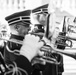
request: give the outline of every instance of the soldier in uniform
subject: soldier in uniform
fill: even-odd
[[[10,31],[11,35],[10,39],[13,40],[11,39],[19,40],[19,42],[22,42],[24,38],[25,34],[27,34],[29,29],[30,21],[29,22],[30,17],[29,19],[30,13],[31,12],[29,9],[28,11],[16,13],[9,16],[5,18],[8,22],[8,23],[10,26],[11,33]],[[15,60],[16,58],[15,54],[11,52],[10,51],[10,54],[8,50],[5,50],[5,55],[4,53],[5,61],[8,65],[10,62],[11,61]],[[17,43],[11,42],[8,41],[7,45],[9,50],[13,50],[12,51],[15,49],[19,50],[21,47],[21,45]],[[27,16],[27,17],[26,18],[26,16]],[[28,19],[27,20],[27,18],[28,18]]]
[[[32,72],[32,68],[31,61],[33,58],[35,56],[41,54],[39,55],[43,55],[43,52],[37,51],[38,50],[39,50],[42,45],[43,47],[43,42],[39,42],[40,38],[39,40],[39,37],[29,34],[28,33],[29,29],[30,31],[30,16],[31,10],[27,10],[25,11],[16,13],[9,16],[5,18],[7,20],[10,27],[11,33],[10,40],[9,38],[10,42],[9,40],[5,45],[4,56],[4,60],[7,66],[8,65],[9,67],[13,65],[14,69],[15,67],[19,69],[16,70],[20,70],[17,72],[20,74],[19,72],[21,72],[22,75],[30,75]],[[7,74],[9,73],[9,75],[12,74],[12,71],[8,71],[10,72],[7,72],[4,74],[8,73]],[[35,52],[33,51],[34,49],[35,51]],[[29,35],[26,35],[27,34]]]
[[[35,9],[33,10],[33,14],[36,14],[34,15],[35,17],[34,18],[35,18],[35,20],[33,21],[35,23],[35,26],[37,24],[37,25],[40,24],[39,27],[41,27],[41,25],[45,28],[46,25],[49,24],[49,21],[46,20],[50,20],[48,19],[48,4],[42,6]],[[43,66],[44,67],[44,69],[42,69],[42,72],[41,75],[57,75],[58,74],[58,67],[56,66],[56,64],[48,63],[48,62]],[[43,31],[40,31],[44,33],[46,31],[44,30],[44,32]],[[35,74],[36,75],[39,73]],[[36,15],[36,16],[35,15]],[[36,19],[37,19],[37,20]],[[35,21],[35,22],[34,21]],[[37,32],[37,31],[36,32]],[[48,33],[47,33],[48,34]]]
[[[58,18],[56,16],[56,12],[54,13],[55,10],[51,7],[52,6],[47,4],[45,5],[44,5],[33,10],[33,13],[38,15],[37,19],[38,21],[38,22],[36,20],[35,24],[37,22],[38,23],[39,22],[41,24],[45,26],[45,25],[49,24],[49,31],[50,29],[49,33],[50,31],[50,36],[52,36],[54,32],[56,27],[58,27],[56,28],[60,29],[58,24],[55,23],[57,22],[56,19],[58,20]],[[63,71],[64,71],[63,62],[63,57],[59,54],[55,54],[59,63],[60,62],[62,63],[59,65],[46,63],[45,67],[46,67],[44,71],[43,69],[43,75],[62,75]],[[65,46],[57,45],[57,48],[60,49],[64,50],[65,48]],[[47,16],[44,22],[44,19],[45,17],[44,16],[45,16],[48,15],[50,16],[48,18]],[[65,33],[59,33],[59,35],[65,35]],[[43,16],[43,17],[42,19],[42,14]],[[48,9],[51,8],[53,9]],[[60,24],[59,21],[58,23]],[[65,41],[64,39],[63,41]],[[49,6],[49,7],[48,8],[48,6]],[[45,14],[45,13],[46,13],[47,14]],[[47,22],[47,23],[46,24],[46,22]],[[59,30],[59,31],[60,31],[61,30]]]

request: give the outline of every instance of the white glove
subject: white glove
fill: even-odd
[[[40,51],[40,49],[43,45],[45,43],[38,41],[41,39],[37,36],[36,36],[28,34],[29,35],[26,35],[24,40],[23,41],[23,45],[20,50],[20,54],[26,56],[24,57],[28,58],[29,61],[31,61],[35,56],[40,55],[40,56],[44,54],[44,53]]]

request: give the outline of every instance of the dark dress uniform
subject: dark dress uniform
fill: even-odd
[[[18,12],[10,15],[6,17],[5,16],[5,20],[8,22],[9,26],[11,25],[15,25],[15,29],[17,30],[18,29],[18,25],[23,25],[29,28],[30,22],[30,18],[31,10],[25,10],[27,11]],[[16,57],[16,56],[12,51],[16,50],[14,49],[20,50],[21,45],[19,44],[17,44],[12,41],[13,42],[7,42],[6,46],[7,46],[6,50],[4,50],[4,54],[5,58],[4,56],[6,62],[10,61],[11,60],[11,61],[17,58]],[[24,37],[23,37],[19,35],[11,34],[10,40],[14,39],[17,40],[23,41]],[[8,48],[8,49],[7,50],[7,48]],[[9,50],[10,50],[10,51],[9,52]],[[13,56],[14,56],[14,57],[13,58]],[[10,57],[10,60],[9,59]]]
[[[27,58],[19,54],[19,51],[22,45],[16,43],[12,41],[13,42],[7,41],[9,42],[5,43],[4,54],[4,60],[6,65],[8,65],[8,70],[4,73],[7,75],[13,75],[11,74],[18,75],[31,75],[32,71],[32,67],[31,64]],[[25,23],[23,24],[29,27],[30,21],[29,22],[30,16],[29,18],[31,11],[32,10],[25,10],[27,11],[18,12],[6,17],[7,18],[5,18],[7,22],[8,20],[8,24],[11,25],[19,23]],[[20,36],[17,36],[13,34],[12,33],[10,39],[14,39],[18,40],[23,41],[24,37]],[[16,50],[18,51],[15,51]]]
[[[58,66],[54,64],[51,64],[51,63],[46,63],[46,65],[42,66],[42,68],[40,72],[42,71],[41,75],[57,75],[58,74]],[[46,14],[46,17],[48,13],[48,4],[44,5],[33,10],[33,13],[37,13],[37,14]],[[34,74],[34,75],[38,75],[39,73],[38,73],[38,70],[37,73]],[[44,33],[45,31],[43,31]],[[42,23],[42,22],[41,22]],[[43,24],[42,24],[43,25]],[[40,66],[41,67],[41,66]]]
[[[14,67],[12,67],[12,70],[13,68],[17,67],[19,75],[21,74],[19,72],[21,72],[22,75],[27,75],[28,74],[28,75],[31,75],[31,72],[32,72],[32,67],[31,64],[27,58],[21,55],[17,55],[8,51],[6,47],[4,51],[6,51],[4,53],[6,53],[4,55],[5,60],[4,61],[5,61],[5,63],[9,66],[9,65],[13,65]],[[19,49],[20,48],[20,45],[17,45],[18,44],[12,43],[12,42],[7,42],[10,43],[10,45],[8,45],[10,47],[11,44],[13,49],[10,48],[13,51],[13,49]],[[7,75],[13,74],[13,71],[11,72],[11,69],[7,71],[6,71]],[[19,47],[17,48],[17,47]],[[9,73],[8,72],[9,72]],[[11,73],[10,72],[11,72]],[[16,74],[15,75],[16,75]]]
[[[7,42],[7,44],[5,43],[4,50],[4,59],[1,54],[0,56],[0,65],[4,65],[3,66],[5,70],[4,72],[3,70],[0,66],[0,75],[13,75],[11,74],[18,75],[31,75],[32,69],[32,68],[31,64],[27,58],[21,55],[16,55],[12,53],[7,50],[6,45],[7,45],[9,46],[11,50],[18,49],[22,46],[20,45],[15,44],[17,43]],[[13,69],[15,68],[17,68],[14,72]],[[11,65],[7,67],[6,65]],[[12,44],[12,48],[11,46]],[[22,62],[21,63],[21,61],[22,61]],[[25,65],[25,66],[24,67],[24,65]],[[8,69],[8,67],[9,67],[9,68]]]

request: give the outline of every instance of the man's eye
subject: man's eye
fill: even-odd
[[[16,28],[14,29],[17,29],[21,26],[18,25],[13,26]]]

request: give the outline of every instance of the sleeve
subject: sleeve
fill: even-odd
[[[8,69],[5,73],[5,75],[31,75],[32,71],[32,66],[30,61],[29,63],[29,60],[25,57],[23,55],[19,55],[13,56],[16,55],[12,53],[7,51],[7,49],[5,47],[4,54],[4,60],[6,64],[8,67]],[[15,57],[16,57],[16,58],[15,59]]]
[[[15,61],[8,65],[8,71],[6,71],[4,75],[31,75],[32,71],[32,66],[28,59],[25,57],[21,55],[20,54],[18,58],[17,56],[17,59]]]
[[[17,61],[15,61],[18,67],[26,71],[24,72],[29,75],[32,73],[32,66],[28,59],[25,57],[21,55],[15,60]],[[22,75],[23,75],[23,74],[22,73]]]

